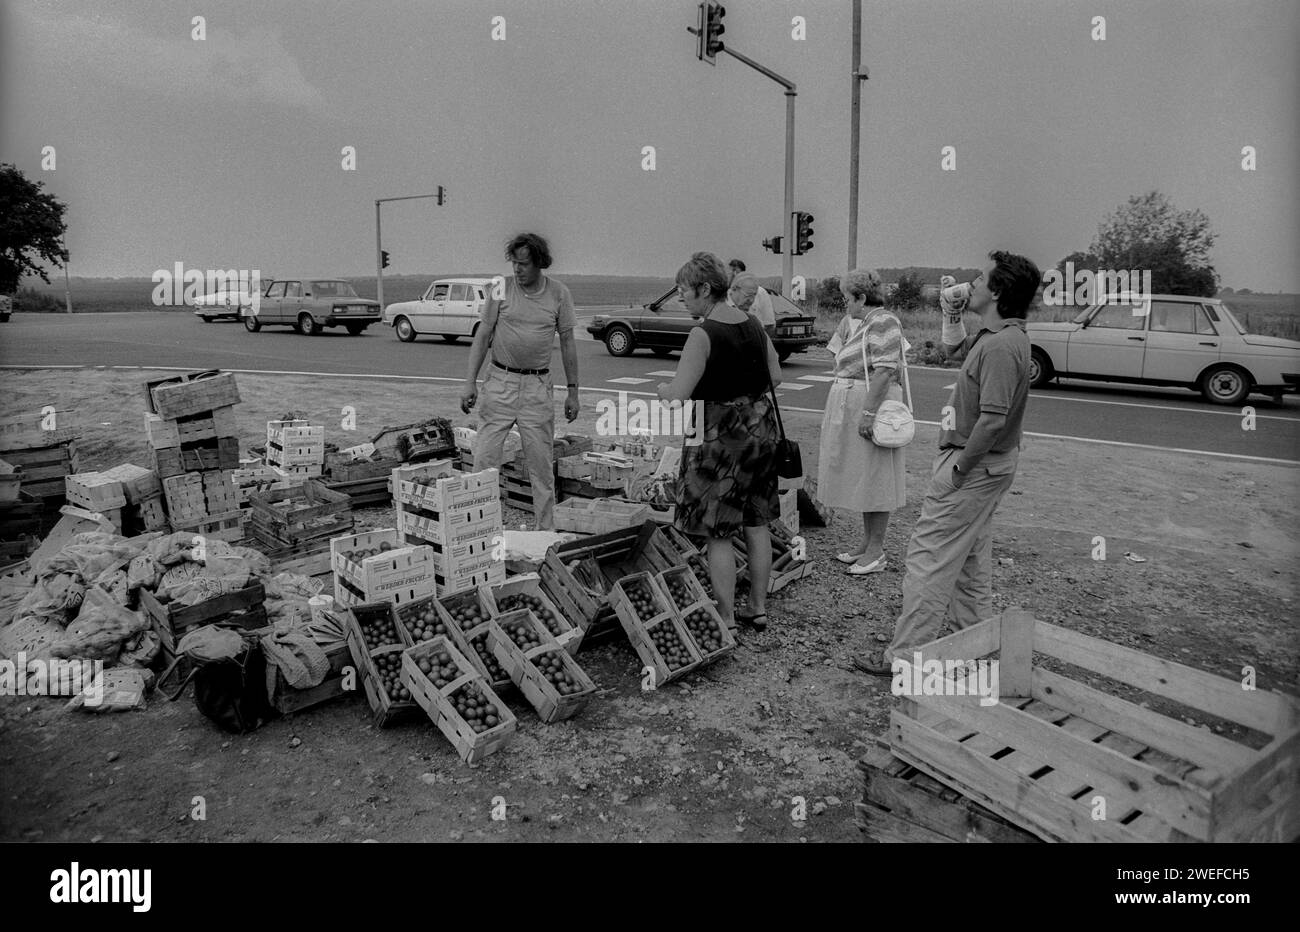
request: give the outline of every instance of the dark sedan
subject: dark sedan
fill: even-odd
[[[643,306],[639,309],[599,315],[593,318],[587,328],[588,332],[604,343],[612,356],[627,356],[641,348],[650,349],[655,355],[664,356],[682,349],[690,330],[700,322],[689,315],[674,287],[655,301]],[[820,341],[814,332],[815,318],[803,315],[799,308],[778,293],[770,293],[776,318],[776,333],[773,339],[780,360],[784,361],[793,353],[801,352]]]

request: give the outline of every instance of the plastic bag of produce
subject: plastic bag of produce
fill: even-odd
[[[147,627],[147,621],[142,613],[130,610],[117,603],[113,596],[98,587],[87,588],[81,609],[76,618],[68,627],[61,638],[50,647],[52,656],[63,658],[78,658],[111,662],[116,660],[124,642]]]
[[[163,574],[164,570],[152,554],[145,552],[136,557],[127,566],[127,582],[130,589],[144,588],[152,591],[156,589]]]
[[[124,643],[117,661],[120,666],[135,667],[146,667],[154,661],[161,648],[161,642],[157,633],[152,630],[145,630],[130,638]]]
[[[5,579],[0,581],[0,629],[13,622],[18,607],[26,597],[35,588],[31,580]]]
[[[85,592],[85,586],[72,575],[63,572],[50,577],[39,579],[15,609],[14,623],[29,617],[64,626],[77,615]]]
[[[51,646],[65,634],[61,624],[48,621],[38,616],[28,616],[14,622],[0,630],[0,657],[15,662],[20,654],[25,655],[25,661],[49,659]]]

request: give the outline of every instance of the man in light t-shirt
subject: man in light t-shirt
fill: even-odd
[[[554,334],[559,333],[561,355],[567,379],[566,420],[575,421],[579,411],[577,351],[574,336],[576,322],[572,296],[565,285],[541,273],[552,264],[547,240],[538,235],[526,232],[512,239],[505,250],[515,274],[505,285],[505,297],[489,299],[471,349],[467,378],[461,397],[461,409],[467,414],[479,399],[477,376],[490,356],[490,364],[482,391],[479,428],[474,443],[475,469],[499,468],[504,458],[504,443],[511,429],[518,428],[532,488],[536,528],[546,531],[554,529],[553,508],[555,499],[553,453],[554,427],[553,381],[550,372]]]
[[[756,278],[749,273],[741,271],[733,277],[728,295],[729,300],[732,305],[756,318],[763,326],[770,338],[775,336],[775,317],[773,305],[770,296],[758,283]]]

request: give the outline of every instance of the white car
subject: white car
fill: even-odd
[[[1026,328],[1031,344],[1030,385],[1039,389],[1057,377],[1185,387],[1200,392],[1209,403],[1240,405],[1252,392],[1270,395],[1279,400],[1282,394],[1300,392],[1300,341],[1250,334],[1221,300],[1210,298],[1155,294],[1131,303],[1111,303],[1090,306],[1069,322],[1030,322]]]
[[[237,320],[241,318],[241,308],[250,307],[252,303],[251,295],[246,291],[235,289],[228,289],[194,297],[195,315],[201,318],[206,324],[215,319],[226,318]]]
[[[452,278],[433,281],[422,297],[416,300],[391,304],[384,310],[383,321],[393,327],[399,339],[404,342],[413,342],[419,335],[439,335],[446,342],[453,343],[462,337],[473,337],[482,319],[493,284],[492,278]]]

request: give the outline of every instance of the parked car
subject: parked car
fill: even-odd
[[[260,299],[258,308],[247,307],[240,310],[246,330],[256,333],[266,325],[285,325],[305,335],[319,335],[325,328],[344,327],[350,335],[360,335],[368,326],[381,321],[379,302],[358,297],[351,284],[341,279],[329,278],[307,279],[273,279]]]
[[[447,343],[455,343],[462,336],[473,337],[481,321],[493,280],[489,278],[454,278],[437,280],[431,283],[424,294],[418,300],[394,303],[384,309],[383,322],[393,327],[399,340],[412,343],[419,335],[439,335]]]
[[[205,324],[217,319],[227,318],[237,320],[241,318],[243,308],[251,306],[251,297],[248,292],[237,289],[225,289],[194,298],[195,315],[201,318]]]
[[[674,288],[640,309],[599,315],[592,319],[586,329],[598,340],[603,341],[612,356],[627,356],[641,348],[650,349],[655,355],[666,356],[683,348],[690,330],[700,323],[690,315]],[[815,318],[807,316],[779,293],[770,293],[776,318],[776,331],[773,342],[781,361],[819,342],[814,330]]]
[[[1132,303],[1111,303],[1090,306],[1069,322],[1030,322],[1026,329],[1031,342],[1031,386],[1038,388],[1059,377],[1169,386],[1183,386],[1199,392],[1211,403],[1236,406],[1252,393],[1269,394],[1280,400],[1282,394],[1300,391],[1300,341],[1249,334],[1222,300],[1175,295],[1152,295]]]

